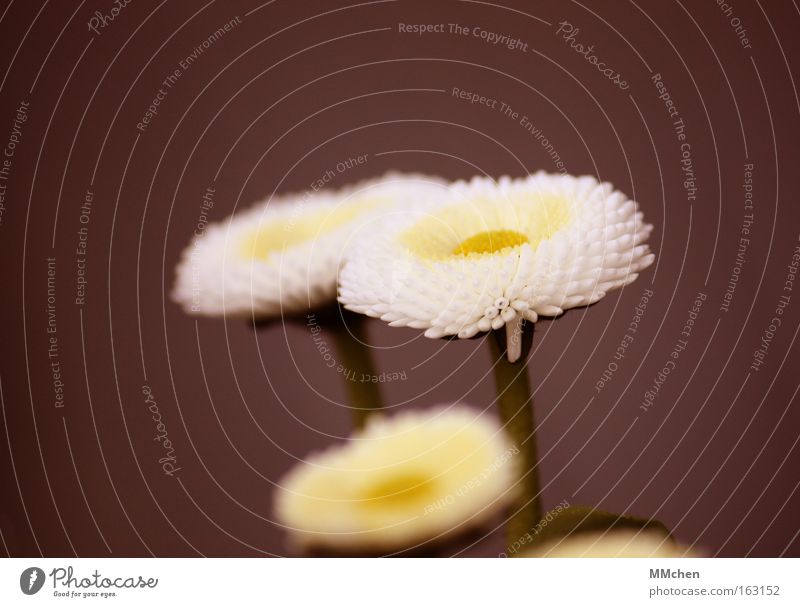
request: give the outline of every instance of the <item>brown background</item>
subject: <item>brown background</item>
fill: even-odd
[[[777,303],[798,237],[798,98],[795,84],[800,16],[792,3],[738,1],[733,7],[753,47],[746,50],[716,2],[365,2],[242,2],[131,2],[97,36],[86,28],[94,11],[110,12],[112,2],[16,2],[1,6],[2,74],[0,145],[5,145],[21,100],[31,105],[13,161],[0,228],[2,267],[2,416],[0,550],[15,556],[285,555],[284,533],[271,520],[271,489],[294,461],[347,435],[350,422],[340,378],[324,364],[306,327],[282,322],[257,333],[244,323],[192,319],[168,300],[177,257],[192,235],[206,187],[216,183],[215,221],[269,193],[300,190],[346,157],[368,154],[368,163],[337,176],[335,187],[393,169],[428,172],[450,178],[554,170],[552,157],[530,133],[498,111],[454,99],[453,86],[505,101],[540,127],[572,174],[595,174],[633,196],[656,227],[651,243],[659,262],[628,288],[556,321],[539,323],[529,372],[536,389],[545,507],[563,501],[660,518],[685,542],[724,556],[800,556],[797,350],[800,293],[795,292],[759,372],[748,370]],[[461,399],[485,406],[493,400],[487,348],[479,340],[438,342],[374,321],[369,326],[381,371],[406,371],[408,380],[384,385],[388,401],[404,407]],[[689,202],[682,184],[681,157],[668,115],[650,78],[660,72],[685,122],[698,186],[697,200]],[[647,414],[637,407],[668,357],[699,290],[708,295],[687,349]],[[56,257],[56,320],[67,406],[55,408],[47,348],[47,257]],[[135,128],[167,75],[208,36],[238,14],[242,22],[205,51],[169,91],[146,133]],[[397,23],[457,23],[522,38],[530,49],[512,51],[471,36],[400,34]],[[729,313],[719,311],[735,263],[744,211],[743,164],[754,163],[754,225]],[[172,478],[161,473],[159,448],[141,390],[152,387],[182,469]],[[610,383],[598,395],[593,386],[612,358],[646,288],[655,291],[634,341]],[[88,188],[95,194],[88,231],[87,302],[74,304],[80,206]],[[623,92],[554,33],[564,19],[581,28],[577,38],[631,84]],[[494,555],[502,548],[501,532],[467,544],[466,554]]]

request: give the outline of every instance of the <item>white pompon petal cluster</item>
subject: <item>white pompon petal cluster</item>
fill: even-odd
[[[417,546],[421,543],[473,529],[498,515],[513,499],[518,475],[517,453],[494,418],[460,405],[449,405],[422,411],[407,411],[388,418],[373,415],[365,428],[346,443],[312,455],[293,469],[280,483],[275,502],[276,515],[298,547],[322,549],[343,553],[387,553]]]
[[[383,177],[359,183],[338,191],[276,197],[235,214],[219,223],[207,225],[186,248],[178,265],[172,297],[187,313],[199,315],[266,318],[303,312],[335,301],[337,274],[346,249],[352,242],[355,233],[402,201],[418,199],[432,190],[442,191],[444,185],[441,180],[425,176],[390,173]]]
[[[501,178],[498,182],[484,177],[452,184],[445,195],[430,197],[395,216],[390,216],[349,250],[340,275],[339,300],[351,310],[383,319],[392,325],[425,329],[426,337],[456,336],[467,339],[485,330],[516,327],[523,319],[534,322],[541,316],[555,316],[570,308],[592,304],[605,296],[607,292],[632,282],[655,259],[645,243],[653,227],[645,223],[636,203],[609,185],[589,176],[552,175],[541,172],[519,179]]]

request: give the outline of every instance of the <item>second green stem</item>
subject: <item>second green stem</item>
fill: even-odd
[[[490,340],[494,374],[498,397],[499,410],[502,422],[514,446],[518,449],[522,464],[519,493],[512,507],[513,511],[508,526],[508,541],[509,545],[524,538],[542,518],[542,511],[538,472],[538,457],[536,440],[533,401],[527,369],[527,355],[532,341],[533,327],[529,325],[522,330],[522,355],[517,362],[511,363],[507,360],[505,330],[496,330]]]
[[[332,337],[339,360],[343,370],[342,374],[354,417],[355,427],[362,428],[365,424],[368,416],[382,408],[381,392],[366,335],[366,317],[341,310],[341,315],[325,324]]]

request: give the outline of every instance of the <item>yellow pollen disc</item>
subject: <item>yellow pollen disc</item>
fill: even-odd
[[[417,257],[432,261],[444,260],[449,258],[496,254],[506,249],[527,245],[535,250],[541,242],[551,238],[570,223],[574,216],[570,201],[564,197],[539,194],[535,192],[516,192],[506,197],[485,195],[480,195],[422,218],[399,235],[398,242]]]
[[[355,218],[358,214],[377,204],[373,199],[360,202],[342,205],[334,208],[304,212],[301,202],[295,213],[291,212],[278,219],[265,219],[259,224],[258,218],[253,220],[257,227],[243,238],[238,249],[240,256],[245,259],[267,260],[272,254],[279,253],[288,248],[311,241],[337,229]]]
[[[426,475],[416,473],[406,472],[386,475],[389,478],[383,478],[377,483],[367,488],[363,495],[363,500],[360,505],[367,508],[402,507],[412,505],[417,502],[429,500],[432,492],[432,480]]]
[[[529,242],[529,239],[522,233],[511,230],[492,230],[478,233],[465,239],[455,247],[452,254],[459,255],[494,253],[510,247],[515,247]]]

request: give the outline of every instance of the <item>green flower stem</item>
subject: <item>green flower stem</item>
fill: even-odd
[[[496,330],[490,340],[494,374],[498,397],[499,410],[502,422],[515,447],[519,449],[522,465],[519,495],[514,502],[511,518],[507,529],[509,546],[525,537],[542,518],[542,512],[538,472],[538,462],[533,401],[527,369],[527,356],[532,342],[533,324],[525,323],[520,337],[522,341],[522,355],[515,364],[508,361],[506,353],[506,333],[504,329]]]
[[[342,376],[354,417],[355,428],[363,428],[369,416],[382,408],[381,392],[367,339],[366,322],[368,317],[340,309],[331,314],[322,325],[330,334],[338,357],[338,364],[342,366]]]

